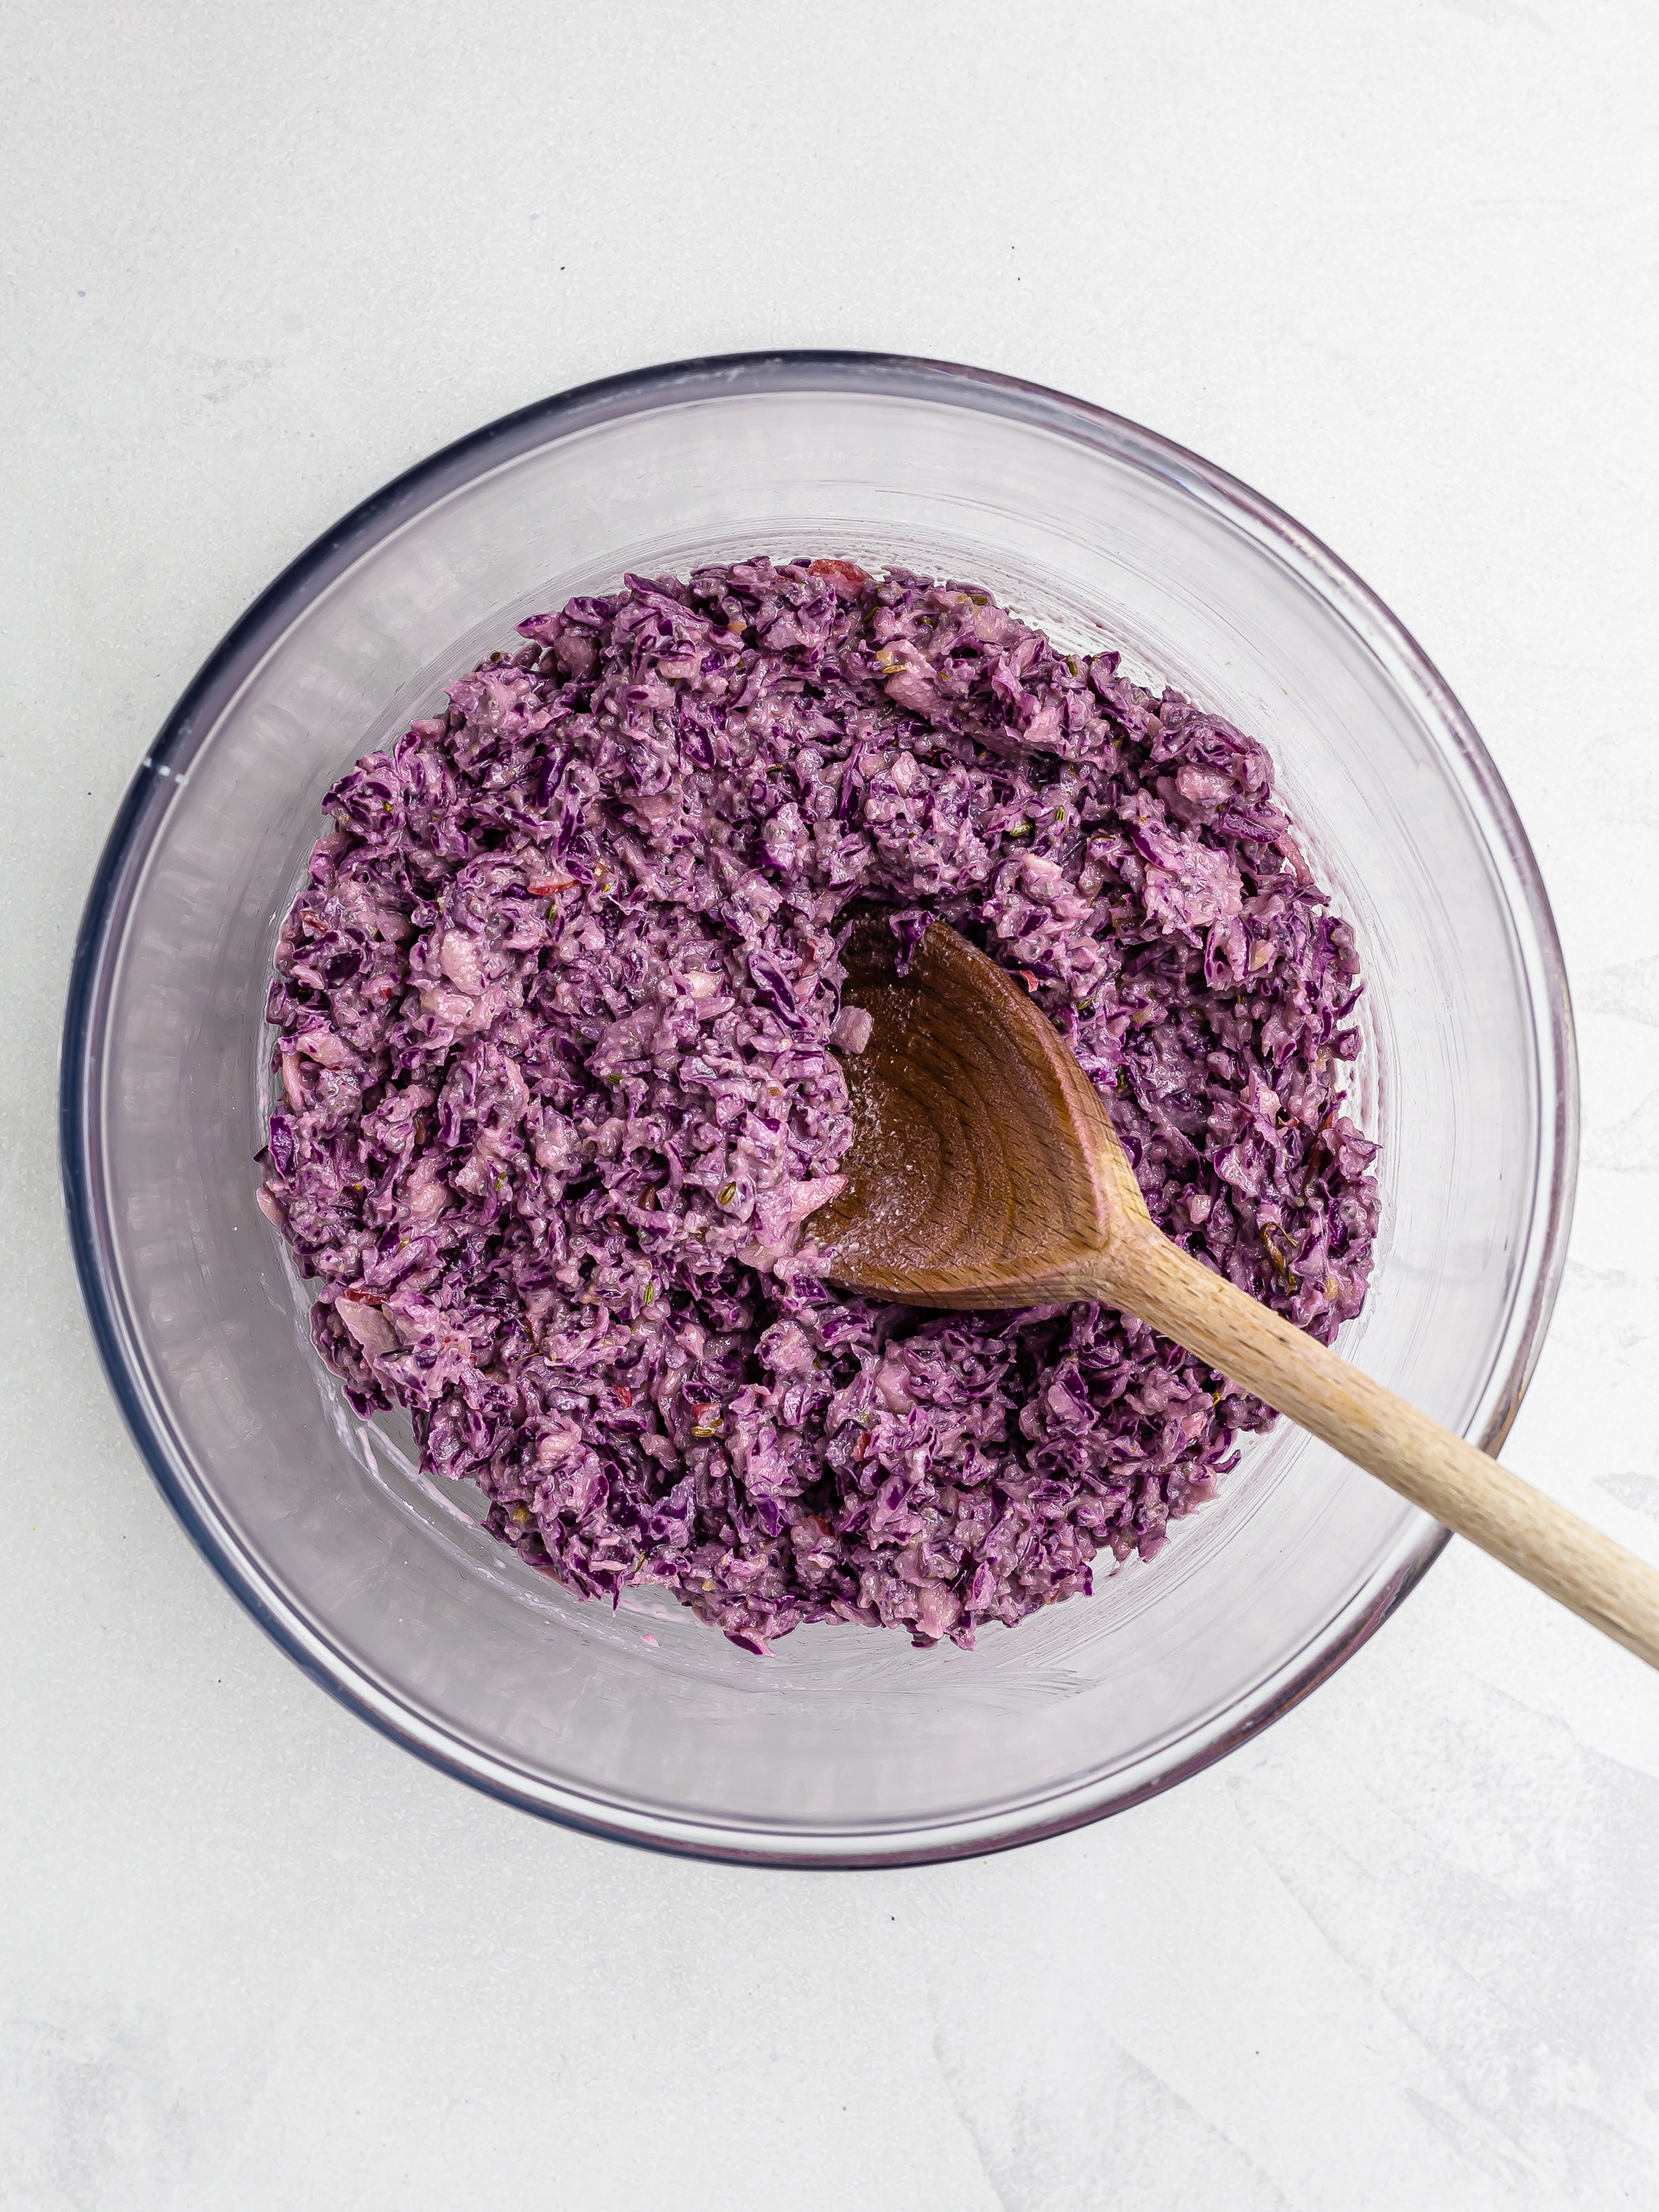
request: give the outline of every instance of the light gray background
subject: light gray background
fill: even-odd
[[[557,2208],[885,2212],[1659,2206],[1659,1681],[1459,1545],[1376,1643],[1265,1739],[1160,1802],[1086,1833],[991,1861],[886,1875],[771,1875],[660,1860],[546,1828],[423,1770],[319,1695],[233,1607],[178,1533],[119,1427],[88,1341],[60,1221],[53,1122],[59,1014],[78,910],[106,825],[149,737],[202,657],[260,585],[342,510],[428,450],[513,405],[610,370],[704,351],[817,343],[954,356],[1067,388],[1182,440],[1265,491],[1349,558],[1427,645],[1481,727],[1538,845],[1578,993],[1586,1122],[1577,1227],[1554,1333],[1509,1453],[1518,1470],[1659,1559],[1659,786],[1655,720],[1659,16],[1643,0],[1253,0],[655,5],[24,3],[9,12],[3,75],[3,1530],[0,1559],[0,2203],[9,2208]]]

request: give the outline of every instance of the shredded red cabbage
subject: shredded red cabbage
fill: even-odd
[[[975,588],[835,561],[756,561],[626,585],[519,625],[527,643],[449,686],[449,709],[355,766],[323,802],[335,821],[282,929],[267,1015],[281,1034],[260,1202],[319,1287],[311,1332],[357,1409],[407,1408],[429,1470],[479,1485],[494,1535],[584,1598],[654,1583],[753,1651],[805,1621],[899,1625],[927,1644],[1088,1590],[1096,1553],[1147,1557],[1230,1466],[1234,1432],[1266,1427],[1268,1410],[1141,1324],[1096,1305],[945,1316],[862,1300],[827,1286],[810,1230],[851,1135],[836,1053],[862,1049],[868,1016],[839,1005],[838,918],[854,899],[887,903],[902,936],[944,918],[1025,981],[1103,1093],[1158,1223],[1236,1282],[1326,1342],[1363,1300],[1377,1216],[1373,1150],[1342,1111],[1341,1064],[1357,1053],[1356,951],[1298,849],[1263,747],[1211,713],[1121,679],[1116,653],[1071,658]]]

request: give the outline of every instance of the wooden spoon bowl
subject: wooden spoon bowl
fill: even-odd
[[[864,1052],[843,1061],[855,1136],[842,1167],[848,1187],[814,1217],[814,1237],[836,1248],[834,1280],[915,1305],[959,1308],[1001,1308],[1102,1296],[1099,1269],[1114,1245],[1153,1227],[1141,1192],[1096,1091],[1069,1049],[1019,984],[955,931],[936,924],[925,933],[905,976],[898,974],[894,932],[880,915],[861,918],[843,950],[843,1002],[868,1009],[874,1023]]]

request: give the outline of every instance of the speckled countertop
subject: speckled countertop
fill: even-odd
[[[22,5],[10,18],[0,359],[8,1078],[0,1090],[5,1541],[0,1548],[0,2205],[22,2212],[675,2206],[677,2212],[1028,2212],[1659,2206],[1659,1681],[1459,1545],[1385,1632],[1304,1708],[1236,1758],[1160,1801],[1093,1830],[988,1862],[864,1877],[754,1873],[653,1859],[541,1827],[422,1768],[318,1694],[234,1607],[178,1533],[119,1427],[87,1338],[60,1219],[53,1121],[58,1020],[74,925],[102,834],[150,734],[216,637],[289,556],[353,502],[430,448],[549,390],[647,360],[772,344],[862,346],[966,359],[1069,389],[1157,427],[1261,487],[1349,558],[1427,645],[1481,728],[1539,847],[1578,996],[1586,1134],[1572,1255],[1552,1337],[1507,1455],[1519,1471],[1659,1559],[1659,446],[1653,439],[1659,16],[1629,0],[1338,0],[823,8],[480,4]]]

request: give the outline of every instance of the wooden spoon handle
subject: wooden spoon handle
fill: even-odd
[[[1659,1668],[1659,1572],[1402,1400],[1149,1228],[1114,1249],[1106,1296],[1210,1363],[1656,1668]]]

